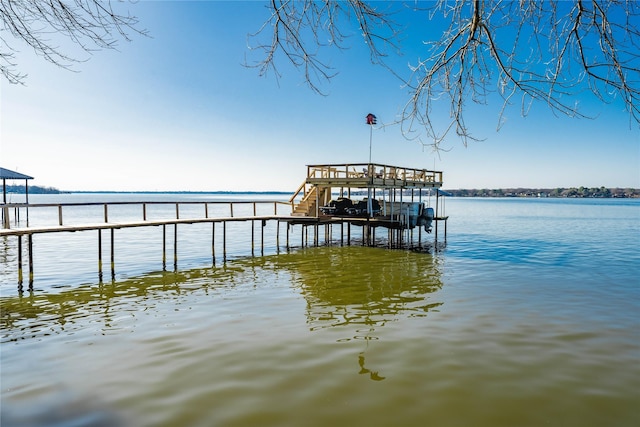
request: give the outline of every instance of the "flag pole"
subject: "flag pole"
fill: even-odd
[[[369,180],[372,184],[374,175],[373,167],[371,163],[372,161],[372,137],[373,125],[370,125],[370,140],[369,161],[368,168]],[[371,195],[372,197],[371,188],[369,185],[367,195],[367,202],[368,218],[373,217]],[[370,232],[369,228],[368,233]]]
[[[369,158],[369,165],[371,164],[372,158],[372,137],[373,125],[370,125],[370,141]]]
[[[370,112],[366,117],[366,122],[370,127],[370,140],[369,159],[367,171],[368,178],[369,184],[368,183],[367,200],[367,218],[373,217],[373,210],[371,196],[371,185],[373,184],[374,174],[374,169],[372,165],[372,137],[373,127],[377,122],[377,117]]]

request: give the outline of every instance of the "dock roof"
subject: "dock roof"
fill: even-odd
[[[2,203],[5,204],[7,203],[6,198],[6,180],[20,180],[25,179],[25,185],[26,201],[28,204],[28,187],[27,180],[35,178],[24,174],[0,167],[0,178],[2,181]]]
[[[7,169],[0,167],[0,179],[7,180],[20,180],[24,179],[26,180],[30,179],[34,179],[33,177],[17,172]]]

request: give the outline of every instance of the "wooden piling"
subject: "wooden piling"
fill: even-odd
[[[2,216],[3,224],[3,228],[8,229],[10,228],[9,209],[7,206],[4,206],[2,211],[3,218]]]
[[[212,222],[212,237],[211,241],[212,259],[212,263],[214,267],[216,262],[215,253],[215,222]]]
[[[177,246],[178,233],[177,231],[178,223],[174,224],[174,272],[177,271],[178,265],[178,244]],[[176,213],[178,213],[177,210],[177,206],[176,209]]]
[[[314,247],[318,247],[319,245],[319,233],[318,224],[314,224],[313,227],[313,235]]]
[[[110,256],[111,276],[113,282],[115,279],[115,260],[114,239],[114,230],[112,227],[110,230]]]
[[[291,225],[288,221],[287,223],[286,232],[286,248],[288,252],[290,248],[290,229]]]
[[[23,280],[22,259],[22,237],[20,234],[18,237],[18,284],[20,288],[22,288]]]
[[[226,221],[223,221],[223,260],[225,263],[227,258],[226,247]]]
[[[254,242],[254,222],[252,219],[251,224],[251,255],[253,256],[255,255],[254,251],[255,247]]]
[[[98,272],[99,282],[103,282],[103,275],[102,254],[102,229],[98,229]]]
[[[166,272],[166,224],[163,224],[162,227],[162,270]]]
[[[32,234],[28,234],[28,253],[29,275],[29,289],[33,288],[34,273],[33,264],[33,241]]]

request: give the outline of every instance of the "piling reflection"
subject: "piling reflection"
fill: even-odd
[[[429,300],[429,295],[442,287],[441,275],[438,264],[438,260],[429,254],[358,247],[345,248],[318,248],[300,252],[288,258],[280,267],[291,269],[304,296],[307,303],[306,314],[311,330],[349,325],[366,325],[372,330],[394,320],[399,316],[423,316],[441,303]],[[353,338],[371,339],[371,335],[368,331],[365,336],[357,336]],[[309,251],[314,252],[310,257]]]
[[[170,297],[179,298],[196,291],[207,292],[222,287],[233,286],[237,279],[237,272],[243,270],[232,266],[224,266],[214,269],[197,269],[181,272],[169,272],[161,271],[125,280],[65,288],[46,293],[32,290],[13,296],[0,298],[0,342],[12,341],[49,335],[64,331],[69,332],[75,323],[82,318],[99,319],[103,332],[113,328],[117,319],[128,313],[143,312],[154,307],[157,303]],[[78,321],[79,327],[85,327],[84,323]]]
[[[379,332],[385,325],[405,317],[423,317],[443,303],[432,300],[432,294],[443,286],[437,258],[429,254],[361,247],[326,248],[310,248],[284,258],[279,258],[278,268],[289,269],[306,301],[306,312],[307,322],[311,331],[333,328],[344,331],[345,335],[338,339],[339,343],[360,339],[366,349],[358,353],[359,374],[368,374],[372,380],[379,381],[386,378],[379,373],[365,366],[366,352],[372,342],[382,339]]]

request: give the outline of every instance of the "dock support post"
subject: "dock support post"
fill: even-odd
[[[177,227],[178,223],[174,224],[174,272],[176,272],[178,267],[178,256],[177,237]],[[176,210],[178,205],[179,204],[176,204]]]
[[[111,251],[110,255],[111,277],[112,281],[115,281],[115,265],[114,244],[114,230],[112,227],[110,230],[110,251]]]
[[[99,281],[101,284],[103,280],[102,261],[102,229],[98,229],[98,275]]]
[[[444,239],[446,245],[447,237],[447,225],[448,219],[445,219],[444,222]]]
[[[319,245],[319,226],[316,222],[313,227],[314,234],[313,239],[314,237],[314,247],[318,247]]]
[[[226,221],[223,221],[223,262],[226,262],[227,257],[226,250]]]
[[[17,235],[18,241],[18,287],[19,291],[22,291],[23,278],[22,261],[22,235]]]
[[[437,250],[438,236],[438,220],[435,221],[434,239],[434,249]]]
[[[286,236],[286,248],[288,252],[290,249],[290,227],[292,225],[288,222],[287,221]]]
[[[214,267],[215,265],[216,260],[215,255],[215,222],[212,222],[212,238],[211,242],[212,258],[212,263]],[[205,211],[207,206],[205,202]]]
[[[340,238],[341,246],[344,246],[344,224],[341,220],[340,225]]]
[[[366,223],[362,225],[362,245],[364,246],[368,246],[368,228],[366,224]]]
[[[28,234],[28,253],[29,275],[29,290],[33,290],[34,271],[33,270],[33,238],[32,240],[33,235],[32,234]]]
[[[166,272],[166,224],[163,224],[162,227],[162,270]]]
[[[254,256],[255,256],[254,249],[255,249],[254,236],[254,220],[251,220],[251,255]]]
[[[3,208],[3,227],[4,229],[8,229],[10,228],[9,209],[6,205]]]
[[[326,224],[325,227],[325,244],[328,246],[330,246],[332,242],[332,224]]]
[[[438,235],[438,222],[440,222],[436,219],[435,222],[435,228],[434,245],[434,249],[437,249]],[[439,217],[438,210],[439,195],[437,191],[436,193],[435,212],[435,218]]]
[[[280,229],[280,221],[278,220],[276,220],[276,253],[280,254],[279,253],[279,249],[280,243],[279,239]],[[274,210],[276,205],[274,202]]]
[[[264,256],[264,229],[266,225],[266,220],[263,219],[261,222],[261,255]]]

